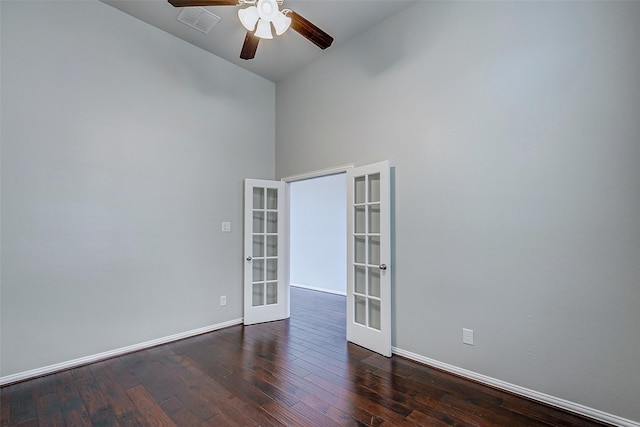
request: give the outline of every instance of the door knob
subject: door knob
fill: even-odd
[[[380,264],[379,267],[380,270],[385,270],[387,269],[387,265],[385,264]]]
[[[252,259],[251,255],[250,257],[249,255],[246,259],[247,261],[251,261]]]

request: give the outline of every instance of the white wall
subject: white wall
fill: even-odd
[[[242,200],[243,177],[274,178],[274,84],[96,1],[68,2],[2,2],[2,134],[2,254],[1,277],[2,363],[0,375],[5,376],[224,322],[242,317]],[[233,233],[220,234],[220,221],[232,221]],[[219,295],[228,295],[228,306],[219,307]]]
[[[293,284],[334,293],[346,294],[346,174],[338,174],[290,183],[290,280]]]
[[[640,2],[420,2],[342,46],[327,50],[321,59],[277,85],[276,176],[287,176],[353,162],[358,166],[388,158],[395,167],[396,237],[393,344],[401,349],[629,419],[640,421],[640,368],[640,155]],[[475,329],[475,347],[462,344],[462,327]]]

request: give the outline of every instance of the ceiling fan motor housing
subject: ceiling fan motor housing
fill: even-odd
[[[259,0],[257,4],[258,13],[260,18],[270,22],[274,21],[275,18],[279,11],[278,5],[276,0]]]

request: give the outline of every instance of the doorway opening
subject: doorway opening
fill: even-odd
[[[290,254],[290,286],[346,296],[346,235],[347,231],[346,204],[346,173],[340,173],[290,182],[289,186]]]
[[[346,172],[289,182],[289,231],[290,253],[289,257],[290,287],[290,310],[292,326],[312,330],[315,338],[330,332],[326,339],[346,341],[346,293],[347,289],[346,262],[347,257],[346,190]],[[316,331],[318,323],[311,321],[321,315],[325,319],[320,324],[331,330]],[[331,324],[326,322],[331,319]]]
[[[389,266],[391,259],[391,170],[388,160],[357,167],[349,166],[272,181],[245,179],[245,219],[244,224],[245,256],[244,293],[244,325],[285,319],[290,317],[291,282],[318,289],[332,289],[346,277],[346,336],[348,341],[374,351],[384,356],[391,357],[391,298],[392,276]],[[302,204],[312,212],[306,216],[319,225],[320,234],[304,239],[310,246],[303,250],[291,244],[291,185],[296,182],[323,176],[337,175],[345,172],[346,196],[338,197],[346,202],[346,257],[338,256],[347,262],[346,273],[341,272],[333,279],[321,285],[316,278],[301,280],[297,277],[290,278],[292,270],[290,266],[291,253],[295,251],[294,258],[301,255],[303,260],[312,260],[303,270],[309,270],[311,265],[314,271],[327,272],[341,271],[342,262],[337,262],[334,267],[327,262],[327,255],[337,252],[336,247],[344,247],[339,243],[323,247],[320,243],[333,227],[328,224],[320,209],[329,205],[316,196]],[[336,239],[343,242],[344,232],[339,232]],[[321,253],[310,253],[321,246]]]

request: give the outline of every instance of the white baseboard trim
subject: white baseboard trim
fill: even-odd
[[[323,288],[316,287],[300,284],[294,283],[290,283],[290,286],[300,288],[317,291],[327,293],[339,295],[344,296],[346,296],[346,292],[343,292],[335,290],[331,290]]]
[[[65,370],[84,365],[104,360],[125,354],[153,347],[175,341],[199,335],[243,323],[243,318],[239,318],[224,322],[156,339],[116,349],[47,366],[6,376],[0,378],[0,386],[27,380]]]
[[[623,427],[640,427],[640,422],[627,419],[589,407],[510,383],[445,363],[405,350],[396,347],[392,347],[392,353],[457,375],[519,395],[571,412],[600,421]]]

